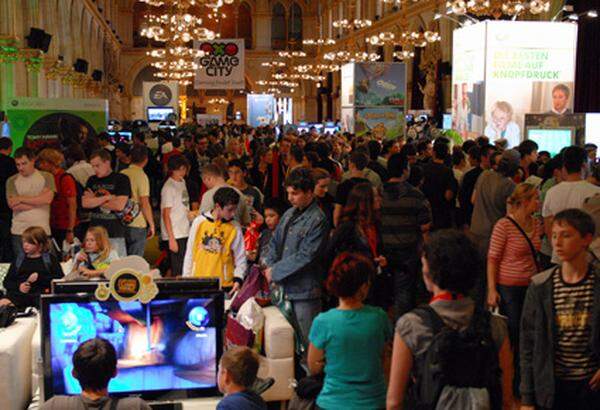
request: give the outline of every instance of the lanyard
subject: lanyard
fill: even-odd
[[[464,298],[463,294],[447,292],[443,292],[431,298],[430,302],[429,303],[431,304],[439,300],[451,301],[452,300],[459,300]]]

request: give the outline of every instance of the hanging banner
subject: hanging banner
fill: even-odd
[[[143,92],[144,110],[148,107],[173,107],[175,111],[177,111],[179,98],[178,93],[178,84],[175,82],[153,82],[143,81]]]
[[[244,68],[245,48],[244,39],[214,39],[216,40],[194,41],[194,48],[202,50],[205,54],[203,57],[197,59],[198,69],[196,72],[194,85],[195,89],[245,89]]]

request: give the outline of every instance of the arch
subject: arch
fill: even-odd
[[[131,96],[143,96],[143,81],[160,81],[154,75],[158,70],[150,65],[146,65],[145,67],[140,70],[136,76],[133,81],[131,92]]]
[[[252,14],[250,5],[247,2],[243,1],[239,5],[238,9],[237,28],[237,32],[238,38],[243,38],[245,42],[245,49],[252,49]]]
[[[284,7],[279,1],[273,5],[272,9],[271,30],[271,46],[273,50],[281,50],[285,49],[287,41],[287,31],[286,12]]]
[[[288,18],[288,31],[287,35],[288,39],[288,42],[292,43],[294,49],[301,49],[302,47],[303,32],[302,23],[303,23],[302,16],[302,10],[298,3],[294,2],[290,6]]]

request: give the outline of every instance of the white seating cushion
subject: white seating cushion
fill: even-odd
[[[266,357],[272,359],[279,359],[294,357],[294,331],[292,327],[281,313],[277,307],[271,306],[263,309],[265,315],[264,336],[264,349]]]

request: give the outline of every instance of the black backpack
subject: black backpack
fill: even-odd
[[[502,384],[497,349],[492,338],[490,325],[491,313],[476,307],[470,325],[463,332],[446,326],[434,309],[427,305],[413,310],[433,332],[434,336],[431,344],[425,352],[415,357],[414,374],[415,380],[409,396],[414,405],[408,408],[419,410],[470,408],[498,410],[502,409]]]
[[[0,328],[4,328],[7,327],[13,323],[17,315],[17,308],[11,305],[5,305],[0,307]]]

